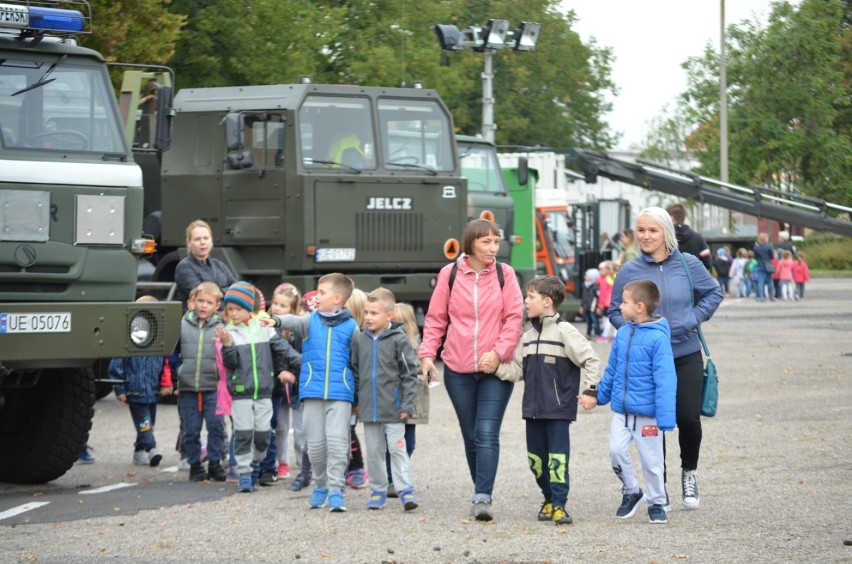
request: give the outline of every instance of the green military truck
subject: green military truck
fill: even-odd
[[[0,453],[0,482],[43,483],[63,475],[76,460],[91,428],[97,371],[105,359],[135,355],[166,355],[173,349],[179,330],[180,308],[176,303],[135,303],[138,258],[154,246],[143,238],[143,193],[141,171],[124,139],[123,130],[104,58],[94,51],[77,46],[75,36],[91,29],[91,12],[86,2],[42,2],[5,1],[0,6]]]
[[[146,228],[159,242],[147,277],[156,281],[172,281],[177,263],[185,256],[185,229],[192,220],[203,219],[213,228],[215,257],[225,262],[239,278],[255,283],[267,296],[281,282],[291,282],[303,291],[314,289],[321,274],[343,271],[366,292],[382,285],[394,292],[398,300],[412,303],[420,316],[424,315],[440,268],[460,254],[459,238],[467,220],[467,184],[460,173],[450,113],[434,90],[311,84],[307,83],[182,89],[175,96],[172,147],[160,157],[145,150],[143,142],[135,142],[137,157],[145,172]],[[139,73],[137,86],[127,85],[124,91],[139,92],[147,79]]]

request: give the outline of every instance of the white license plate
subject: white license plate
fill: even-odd
[[[27,333],[50,333],[71,332],[71,312],[57,312],[55,313],[0,313],[0,334]]]
[[[316,250],[315,261],[318,262],[351,262],[355,260],[355,248],[321,248]]]

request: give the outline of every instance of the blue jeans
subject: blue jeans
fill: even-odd
[[[773,300],[775,297],[775,288],[774,281],[771,274],[762,268],[756,268],[756,298],[759,302],[765,300],[767,296]]]
[[[445,386],[458,418],[465,448],[465,452],[470,472],[475,488],[475,494],[485,494],[490,498],[494,485],[499,459],[500,444],[499,439],[501,424],[514,387],[513,383],[500,380],[494,375],[482,373],[463,374],[457,373],[445,366],[444,371]]]
[[[201,461],[201,436],[202,424],[206,422],[207,432],[207,449],[209,462],[219,463],[222,456],[225,436],[224,422],[222,416],[216,415],[217,391],[199,392],[186,391],[179,394],[178,399],[178,406],[183,426],[183,439],[189,465],[199,465]]]
[[[137,434],[134,446],[134,451],[143,451],[147,452],[156,447],[156,441],[154,435],[154,430],[156,419],[157,404],[153,403],[149,404],[145,403],[140,404],[127,402]]]
[[[586,330],[588,336],[601,336],[602,334],[599,316],[593,311],[587,310],[584,316],[586,323]]]

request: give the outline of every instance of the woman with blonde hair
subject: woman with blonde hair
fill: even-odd
[[[237,279],[235,275],[225,263],[211,256],[213,248],[213,234],[212,229],[208,223],[199,219],[190,223],[186,230],[187,256],[178,263],[175,272],[175,278],[176,290],[175,299],[181,301],[185,310],[188,297],[191,291],[203,282],[214,282],[220,289],[224,293]]]

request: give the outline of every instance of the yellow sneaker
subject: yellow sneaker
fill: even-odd
[[[556,525],[571,524],[573,523],[571,516],[567,513],[563,507],[552,507],[552,520]]]
[[[542,505],[538,514],[538,521],[549,521],[552,519],[553,507],[551,501],[545,501]]]

